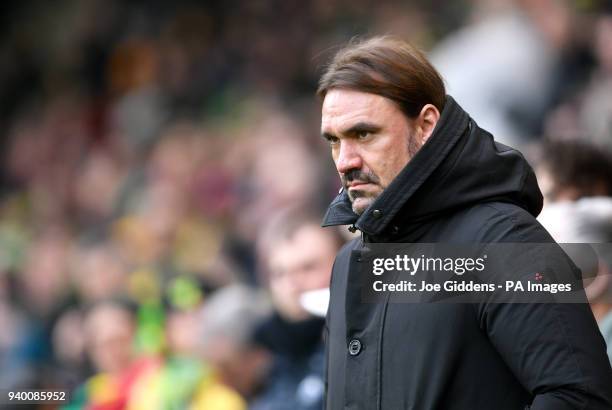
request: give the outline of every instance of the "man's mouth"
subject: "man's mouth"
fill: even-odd
[[[356,188],[365,185],[370,184],[370,182],[360,181],[354,181],[348,184],[348,189]]]
[[[355,192],[351,195],[355,195],[359,193],[359,191],[368,191],[372,189],[372,187],[367,187],[368,184],[374,186],[380,184],[379,179],[374,173],[370,172],[364,172],[360,170],[354,169],[345,174],[341,174],[342,183],[345,189],[350,192]]]

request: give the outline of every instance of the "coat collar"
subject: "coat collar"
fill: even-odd
[[[329,206],[323,219],[322,226],[343,225],[353,225],[367,235],[372,236],[380,235],[412,196],[448,155],[468,126],[469,116],[451,97],[447,96],[443,111],[431,137],[391,183],[369,207],[360,216],[354,213],[346,190],[342,189],[338,195]]]

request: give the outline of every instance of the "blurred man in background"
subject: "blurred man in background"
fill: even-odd
[[[542,143],[536,169],[538,180],[544,196],[545,203],[551,203],[563,201],[575,201],[581,198],[612,195],[612,155],[608,150],[602,149],[587,139],[570,138],[572,139],[546,139]]]
[[[566,200],[553,203],[544,208],[538,219],[558,242],[567,244],[569,256],[573,256],[572,251],[576,254],[575,261],[581,261],[581,254],[585,254],[586,250],[581,250],[577,244],[588,244],[595,252],[595,257],[591,262],[592,266],[580,266],[584,274],[585,289],[592,311],[607,345],[608,356],[612,364],[612,198],[599,196],[601,197],[585,197],[572,201]]]
[[[612,364],[612,246],[612,197],[612,154],[590,138],[564,138],[548,138],[542,144],[536,170],[545,198],[545,205],[538,219],[558,242],[567,244],[569,254],[578,253],[577,261],[581,260],[578,244],[587,244],[596,251],[596,260],[592,261],[594,266],[586,266],[583,270],[585,277],[586,293],[596,320],[607,344],[607,352]]]
[[[265,388],[252,405],[253,410],[261,409],[278,410],[289,408],[297,410],[314,410],[323,407],[324,378],[323,319],[315,316],[304,307],[303,296],[309,292],[327,290],[334,258],[343,240],[336,230],[323,230],[319,225],[319,218],[305,211],[291,209],[283,211],[269,223],[259,239],[259,254],[275,308],[274,314],[259,326],[256,337],[262,345],[267,347],[273,354],[273,363]]]
[[[122,302],[114,301],[101,301],[94,305],[85,316],[84,325],[87,352],[95,368],[98,373],[89,379],[75,392],[71,403],[64,408],[74,410],[78,409],[105,410],[136,408],[137,404],[138,383],[145,379],[147,375],[157,370],[162,363],[156,358],[139,355],[136,350],[135,340],[136,330],[135,314],[132,307]]]
[[[270,303],[262,292],[243,285],[229,285],[216,293],[208,299],[203,308],[199,328],[199,337],[198,350],[200,357],[214,369],[215,375],[214,380],[225,384],[241,396],[228,392],[220,392],[218,387],[210,394],[205,391],[194,400],[197,409],[215,408],[221,410],[243,410],[264,388],[272,363],[271,353],[255,341],[255,332],[257,327],[271,311]]]

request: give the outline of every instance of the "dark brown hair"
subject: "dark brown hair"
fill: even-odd
[[[394,101],[408,117],[413,118],[417,116],[425,104],[432,104],[441,112],[443,108],[446,94],[444,84],[440,75],[427,59],[424,54],[408,43],[390,36],[382,36],[359,41],[353,41],[336,53],[320,80],[317,95],[323,99],[329,90],[335,88],[342,88],[380,95]]]
[[[592,143],[587,138],[566,140],[545,138],[542,146],[541,167],[551,175],[553,185],[551,193],[553,197],[562,189],[575,189],[577,198],[600,195],[607,196],[612,195],[612,181],[610,177],[612,173],[612,155],[607,151]]]

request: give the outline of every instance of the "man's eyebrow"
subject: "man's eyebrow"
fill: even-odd
[[[380,131],[382,127],[373,123],[365,122],[358,122],[342,132],[342,134],[347,135],[355,134],[359,132],[368,132],[372,133]]]
[[[374,133],[379,131],[383,128],[376,124],[367,122],[359,122],[340,132],[341,135],[353,135],[359,132],[365,132]],[[328,132],[322,131],[321,136],[326,139],[330,138],[335,136]]]

